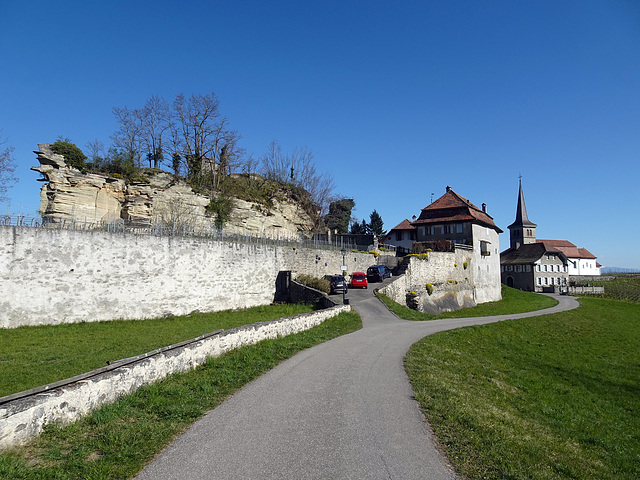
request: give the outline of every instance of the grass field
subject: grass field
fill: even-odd
[[[470,479],[640,479],[640,304],[585,297],[578,309],[563,313],[449,331],[425,338],[412,347],[405,360],[405,367],[419,401],[449,459],[459,473]]]
[[[354,312],[340,314],[307,331],[274,340],[265,340],[255,345],[246,346],[216,358],[209,359],[206,364],[188,373],[174,375],[152,385],[144,387],[114,403],[103,407],[81,420],[63,428],[48,426],[40,437],[27,446],[13,452],[0,454],[0,479],[127,479],[132,477],[157,453],[207,411],[214,408],[240,388],[299,351],[361,328],[361,318]]]
[[[215,330],[232,328],[261,321],[271,320],[311,311],[311,307],[303,305],[272,305],[251,308],[243,310],[208,313],[196,313],[184,316],[136,321],[107,321],[18,328],[14,329],[0,329],[0,397],[74,376],[104,366],[109,362],[138,355],[162,347],[191,339]]]
[[[640,275],[634,274],[627,275],[617,275],[615,279],[611,280],[596,280],[588,282],[590,284],[596,286],[603,286],[605,289],[605,293],[602,297],[606,298],[630,301],[635,302],[640,302]]]
[[[379,293],[378,296],[387,306],[392,311],[401,318],[408,320],[419,321],[431,320],[445,318],[460,318],[509,314],[526,312],[538,310],[554,306],[559,302],[551,297],[533,293],[518,290],[502,285],[502,301],[492,302],[480,304],[475,307],[439,314],[432,314],[420,312],[399,304],[392,300],[384,294]]]

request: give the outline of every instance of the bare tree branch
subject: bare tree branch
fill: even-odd
[[[6,195],[8,190],[12,185],[11,184],[16,182],[17,178],[13,174],[16,167],[16,163],[13,155],[14,147],[10,146],[4,147],[6,143],[6,139],[2,137],[2,133],[0,130],[0,201],[8,200]]]

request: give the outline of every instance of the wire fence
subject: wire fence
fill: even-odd
[[[221,229],[212,224],[194,224],[176,221],[171,223],[156,221],[137,221],[121,219],[115,219],[107,221],[84,221],[76,219],[64,219],[56,221],[47,220],[46,218],[21,215],[0,215],[0,226],[11,226],[91,232],[101,231],[115,234],[132,235],[143,235],[161,237],[174,237],[193,238],[234,243],[300,247],[334,250],[361,250],[361,246],[349,241],[343,236],[327,240],[326,235],[306,236],[301,233],[296,235],[285,231],[277,231],[257,233],[249,230],[231,229]]]

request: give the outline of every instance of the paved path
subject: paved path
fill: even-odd
[[[418,407],[403,368],[403,358],[410,345],[426,335],[458,327],[557,312],[574,308],[579,304],[573,297],[558,296],[559,305],[543,311],[502,316],[415,322],[401,320],[387,310],[370,289],[348,292],[352,305],[363,318],[363,329],[301,352],[245,387],[197,422],[143,470],[137,478],[146,479],[449,479],[457,478],[434,446],[431,432]]]

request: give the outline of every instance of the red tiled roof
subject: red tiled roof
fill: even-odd
[[[426,207],[422,209],[420,216],[417,220],[410,223],[413,225],[426,225],[436,223],[471,221],[495,229],[499,234],[503,231],[495,225],[492,217],[465,198],[448,188],[446,193]]]
[[[415,226],[411,225],[410,221],[407,219],[403,220],[403,221],[389,231],[402,230],[415,230],[416,228]]]
[[[557,240],[537,239],[536,243],[544,244],[546,248],[551,248],[556,249],[560,251],[569,258],[573,258],[596,259],[597,257],[584,248],[578,248],[572,243],[568,241],[564,240]]]
[[[564,240],[556,240],[542,239],[538,239],[537,238],[536,243],[544,243],[547,245],[557,247],[575,247],[577,246],[568,241]]]

